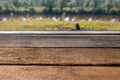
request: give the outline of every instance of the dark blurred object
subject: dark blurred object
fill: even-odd
[[[77,22],[76,26],[76,30],[81,30],[80,26]]]

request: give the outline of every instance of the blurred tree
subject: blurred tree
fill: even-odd
[[[29,12],[30,10],[30,12],[35,10],[34,14],[35,14],[38,12],[45,12],[47,14],[61,14],[65,12],[67,13],[65,14],[77,14],[75,13],[80,14],[97,14],[104,15],[108,14],[113,15],[111,14],[116,15],[120,15],[120,0],[0,0],[0,5],[2,8],[1,12],[3,13],[5,12],[6,14],[11,12],[14,11],[14,13],[19,13],[21,14],[27,11]],[[36,11],[37,9],[37,12]]]

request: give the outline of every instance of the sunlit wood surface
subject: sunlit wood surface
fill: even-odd
[[[15,31],[1,31],[0,34],[0,47],[54,47],[52,48],[59,47],[79,47],[77,48],[81,47],[85,48],[87,47],[91,48],[90,47],[120,47],[120,31],[92,31],[94,32],[90,31],[62,31],[64,32],[60,31],[35,31],[37,32],[33,31],[17,31],[19,32]]]
[[[77,66],[74,67],[70,66],[66,66],[68,67],[64,66],[0,66],[0,80],[120,80],[120,68],[118,67],[89,67],[81,66],[83,67]]]
[[[120,32],[118,31],[106,31],[108,32],[102,31],[92,31],[94,32],[88,31],[84,32],[76,31],[77,32],[71,31],[67,31],[61,32],[61,31],[57,33],[57,31],[53,32],[49,31],[35,31],[37,32],[31,31],[4,31],[0,31],[0,80],[120,80]]]

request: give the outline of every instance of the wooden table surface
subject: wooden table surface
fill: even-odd
[[[0,31],[0,80],[120,80],[120,31]]]
[[[0,80],[120,80],[120,48],[0,48]]]
[[[108,47],[106,48],[110,47],[113,48],[113,47],[117,48],[115,47],[120,47],[120,31],[0,31],[0,47],[32,47],[36,48],[37,47],[41,48],[52,47],[52,48],[61,47],[61,48],[65,47],[69,48],[74,47],[80,48],[80,47],[84,48],[89,47],[90,49],[90,47],[94,48],[93,47],[97,48],[102,47]]]

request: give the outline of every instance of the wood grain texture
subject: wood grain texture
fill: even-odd
[[[120,80],[120,31],[0,31],[0,80]],[[30,47],[28,48],[19,48],[21,47]],[[101,47],[108,47],[106,48],[99,48]],[[6,48],[1,48],[4,47]]]
[[[120,48],[0,48],[0,64],[33,64],[48,65],[46,64],[51,65],[49,64],[56,65],[96,65],[94,66],[99,65],[97,66],[102,65],[120,65]]]
[[[0,47],[120,47],[120,31],[0,31]]]
[[[19,34],[0,34],[0,47],[55,47],[53,48],[58,47],[84,47],[82,48],[91,47],[120,47],[120,35],[38,35],[30,34],[32,35],[25,34],[27,35]]]
[[[0,31],[0,34],[17,34],[15,35],[19,34],[26,35],[32,35],[30,34],[35,35],[120,35],[120,31]]]
[[[81,67],[73,67],[67,66],[69,67],[61,66],[57,67],[59,66],[0,66],[0,80],[120,80],[120,68],[118,67],[83,67],[85,66]]]

